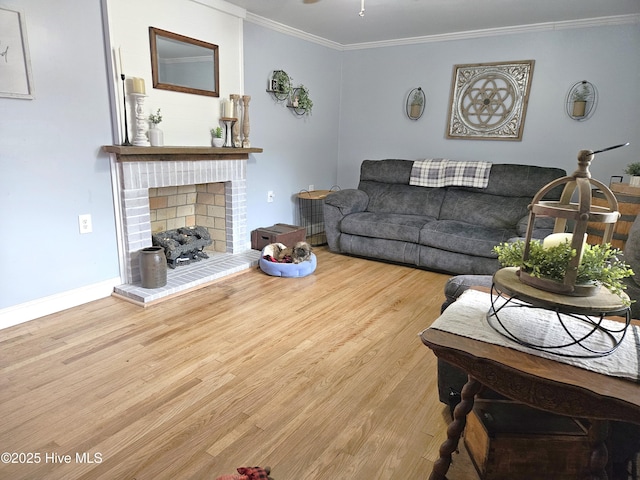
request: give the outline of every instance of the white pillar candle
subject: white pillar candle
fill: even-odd
[[[544,238],[543,243],[543,248],[548,249],[565,243],[566,242],[571,243],[572,241],[573,235],[569,233],[554,233]]]
[[[224,103],[224,117],[228,118],[232,118],[233,116],[233,102],[230,100],[225,100]]]
[[[567,241],[570,245],[573,239],[573,235],[568,233],[556,233],[548,236],[544,238],[543,243],[543,248],[547,249],[563,244]],[[580,252],[580,256],[579,263],[581,263],[582,257],[587,244],[587,234],[584,234],[583,244]]]
[[[146,93],[144,79],[142,78],[134,77],[133,80],[133,93],[144,94]]]

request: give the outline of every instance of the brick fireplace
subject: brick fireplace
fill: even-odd
[[[106,146],[104,150],[112,154],[112,174],[117,187],[116,200],[119,204],[119,233],[121,274],[126,284],[116,288],[115,293],[144,304],[158,299],[202,284],[224,275],[218,264],[225,264],[224,270],[228,270],[232,273],[257,264],[259,253],[250,249],[246,220],[246,161],[249,153],[263,151],[259,149],[223,149],[203,147],[130,147]],[[172,191],[167,187],[177,187],[175,191],[190,191],[192,186],[203,186],[214,188],[223,198],[222,202],[224,210],[224,238],[217,244],[225,251],[214,255],[209,259],[169,271],[167,289],[144,289],[140,287],[139,250],[151,246],[152,222],[151,203],[157,203],[149,197],[150,188],[155,199],[157,192]]]
[[[204,249],[217,252],[226,252],[226,197],[225,193],[226,185],[223,181],[217,183],[163,187],[149,189],[150,212],[152,233],[155,234],[184,227],[200,226],[206,228],[212,240],[212,244]]]

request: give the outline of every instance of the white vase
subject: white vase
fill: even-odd
[[[163,131],[158,128],[156,124],[152,124],[150,129],[148,130],[148,134],[150,145],[156,147],[163,146]]]
[[[212,137],[212,146],[218,148],[222,147],[224,144],[224,139],[222,138]]]
[[[638,176],[634,175],[630,177],[630,184],[631,186],[640,187],[640,176]]]

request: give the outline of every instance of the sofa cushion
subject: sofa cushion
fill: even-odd
[[[552,181],[562,177],[566,176],[566,171],[562,169],[550,167],[541,167],[528,165],[510,164],[493,164],[489,178],[489,183],[486,189],[470,188],[466,190],[494,195],[510,197],[527,197],[530,199],[543,187]],[[559,199],[563,188],[563,185],[552,190],[545,198],[548,199]]]
[[[498,258],[493,251],[493,247],[515,236],[516,232],[511,229],[492,228],[454,220],[440,220],[425,224],[420,233],[419,244],[448,251],[489,258]]]
[[[531,197],[505,197],[476,192],[472,192],[462,189],[449,188],[446,193],[439,216],[439,220],[453,220],[462,221],[470,224],[488,227],[496,229],[510,229],[515,231],[519,221],[528,214],[528,206],[531,201]]]
[[[392,159],[387,159],[383,160],[364,160],[361,165],[360,181],[367,181],[403,184],[408,185],[413,165],[413,160]]]
[[[406,215],[386,213],[361,212],[352,214],[345,217],[341,222],[341,232],[361,236],[418,243],[422,227],[427,223],[436,220],[432,217],[413,215]]]
[[[429,188],[397,184],[390,184],[364,181],[360,183],[360,189],[367,193],[369,197],[367,211],[377,213],[393,213],[409,215],[419,215],[437,218],[440,213],[441,206],[446,193],[446,189],[436,188]]]

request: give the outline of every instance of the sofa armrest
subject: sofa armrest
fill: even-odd
[[[352,213],[365,211],[369,202],[369,196],[363,191],[355,189],[344,189],[329,194],[325,199],[323,207],[325,230],[328,245],[331,251],[339,252],[340,224],[342,219],[347,215]]]
[[[480,287],[486,289],[490,289],[492,285],[493,277],[492,275],[458,275],[451,278],[446,282],[444,290],[445,300],[441,307],[441,312],[443,312],[449,305],[457,300],[457,299],[463,292],[472,287]]]
[[[325,197],[325,203],[339,209],[343,216],[356,212],[365,212],[368,205],[369,199],[368,195],[364,191],[356,189],[345,189],[333,192]]]

